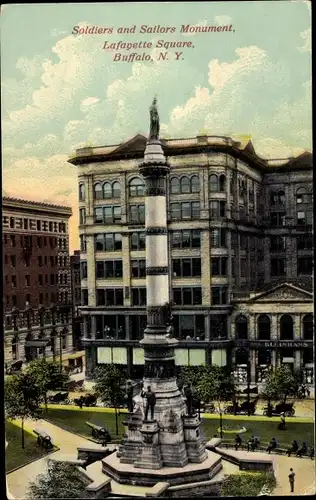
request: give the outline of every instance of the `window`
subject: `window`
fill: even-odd
[[[243,315],[238,315],[235,321],[235,338],[240,340],[244,340],[248,339],[248,322],[247,318]]]
[[[133,278],[142,278],[146,277],[146,260],[142,259],[140,260],[132,260],[131,263],[131,273]]]
[[[227,321],[226,316],[222,315],[213,315],[213,313],[210,317],[210,328],[209,326],[211,340],[212,339],[223,339],[227,338]]]
[[[285,205],[285,192],[283,190],[279,190],[281,191],[278,191],[277,196],[277,201],[279,205]]]
[[[303,336],[304,340],[313,340],[314,335],[313,320],[313,316],[312,314],[308,314],[303,317]]]
[[[297,273],[300,274],[306,274],[310,276],[312,275],[313,265],[313,258],[311,257],[301,257],[297,258]]]
[[[80,240],[80,251],[82,252],[86,252],[87,248],[86,247],[86,235],[81,235],[79,236]]]
[[[120,198],[121,194],[121,186],[119,182],[118,181],[114,181],[112,185],[112,197],[115,198]]]
[[[14,228],[15,226],[15,218],[14,217],[10,217],[10,228]]]
[[[200,230],[181,230],[177,231],[173,231],[171,234],[171,242],[172,248],[177,248],[181,249],[188,248],[200,248],[200,241],[201,239]]]
[[[145,315],[131,315],[129,319],[130,331],[130,335],[132,340],[138,340],[142,338],[144,334],[144,329],[146,328],[147,320],[147,316]]]
[[[200,203],[198,202],[183,202],[181,203],[171,203],[171,218],[174,219],[195,219],[199,218],[200,214]]]
[[[40,274],[38,276],[38,281],[40,286],[44,285],[43,284],[43,276],[44,275]]]
[[[130,241],[131,249],[132,251],[136,251],[145,250],[146,246],[146,237],[145,233],[137,232],[133,232],[130,236]]]
[[[11,265],[12,267],[16,267],[16,256],[14,255],[10,255]]]
[[[191,183],[191,193],[198,193],[200,189],[199,182],[199,177],[197,175],[193,175],[191,178],[190,185]]]
[[[303,226],[306,225],[312,225],[313,219],[313,211],[312,209],[310,210],[302,211],[298,211],[297,214],[297,225]]]
[[[104,207],[96,207],[94,210],[94,215],[95,223],[103,224],[101,223],[107,224],[119,222],[121,221],[121,207],[119,206],[106,206]]]
[[[107,233],[103,234],[96,234],[95,237],[95,247],[96,251],[104,251],[108,252],[115,251],[120,251],[122,248],[122,238],[120,233]]]
[[[97,288],[97,306],[122,306],[123,304],[123,288],[107,288],[105,289],[101,288]]]
[[[180,189],[182,194],[185,194],[190,193],[190,180],[187,176],[183,176],[180,180]]]
[[[144,196],[145,186],[144,182],[142,179],[138,178],[133,178],[129,183],[129,196],[132,197],[139,197]]]
[[[312,202],[312,193],[307,192],[306,188],[298,188],[296,196],[296,203],[299,204],[311,204]]]
[[[284,276],[285,274],[285,258],[272,258],[270,262],[270,263],[271,271],[270,269],[271,276]]]
[[[137,222],[144,223],[145,221],[145,205],[132,205],[129,207],[130,211],[130,222]]]
[[[285,226],[285,212],[272,212],[270,215],[270,222],[271,226],[277,227],[280,226]]]
[[[227,246],[227,232],[226,228],[213,228],[215,229],[211,229],[211,246],[214,247],[221,247],[226,248]]]
[[[226,179],[225,175],[221,174],[219,177],[219,191],[221,192],[225,192],[226,188]]]
[[[80,225],[85,224],[86,220],[86,215],[85,208],[80,208],[79,211],[79,223]]]
[[[258,317],[257,323],[258,333],[258,340],[270,340],[270,333],[271,327],[269,315],[263,314]]]
[[[209,187],[211,192],[218,192],[218,179],[217,175],[213,174],[211,174],[209,180]]]
[[[88,305],[88,289],[81,289],[81,304],[84,305]]]
[[[85,185],[82,183],[80,183],[79,186],[79,201],[84,201],[85,199]]]
[[[217,276],[226,276],[227,274],[227,261],[228,261],[227,257],[215,257],[211,259],[211,271],[212,275]]]
[[[250,180],[249,182],[248,189],[249,203],[254,203],[254,181]]]
[[[201,258],[182,258],[180,259],[172,259],[173,273],[173,277],[196,277],[194,276],[201,277]]]
[[[10,235],[10,243],[11,247],[15,247],[16,245],[15,235]]]
[[[182,340],[193,341],[201,341],[205,340],[205,319],[204,315],[174,315],[174,334],[175,338]]]
[[[170,179],[171,193],[172,194],[180,194],[180,180],[178,178],[174,177]]]
[[[185,287],[181,288],[173,288],[173,302],[177,305],[198,305],[202,303],[202,298],[201,287]]]
[[[17,306],[17,297],[16,295],[12,295],[12,305],[13,307]]]
[[[102,187],[101,183],[96,183],[94,186],[94,197],[97,201],[98,200],[102,199],[103,196]]]
[[[273,251],[278,251],[276,252],[284,251],[286,246],[286,238],[285,236],[281,236],[273,235],[274,236],[270,236],[270,250]]]
[[[44,300],[44,296],[43,293],[40,293],[39,296],[39,303],[42,304],[43,304]],[[40,325],[43,326],[41,320],[40,321]]]
[[[211,287],[211,301],[212,305],[224,305],[228,303],[228,288],[225,286],[213,286],[215,287]]]
[[[280,340],[293,340],[293,319],[290,315],[286,314],[281,316],[280,321]]]
[[[297,244],[297,250],[309,250],[313,249],[313,239],[312,235],[306,234],[302,235],[297,236],[296,240]]]
[[[226,213],[226,201],[216,201],[214,200],[210,202],[210,216],[214,218],[221,218],[225,217]]]
[[[81,261],[80,264],[80,273],[81,279],[87,279],[87,261]]]
[[[240,249],[243,250],[247,250],[248,248],[248,234],[241,232],[239,236],[240,240]]]
[[[118,278],[122,278],[123,274],[122,260],[114,260],[112,261],[96,261],[96,278],[99,279]]]
[[[110,183],[109,182],[105,182],[103,185],[103,199],[108,199],[112,198],[112,187]]]
[[[244,178],[239,177],[238,182],[239,196],[241,199],[245,199],[246,195],[246,182]]]
[[[30,286],[30,275],[25,275],[25,286],[28,287]]]
[[[146,288],[132,288],[131,291],[131,298],[132,306],[142,306],[146,305]]]
[[[11,284],[13,288],[14,286],[14,289],[17,285],[17,279],[16,275],[12,275],[11,278]]]

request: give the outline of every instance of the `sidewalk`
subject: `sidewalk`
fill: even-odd
[[[36,479],[37,476],[45,471],[47,466],[47,459],[52,457],[57,458],[67,455],[77,459],[77,448],[80,447],[99,448],[100,445],[64,430],[42,419],[37,421],[27,420],[25,422],[25,428],[31,430],[37,427],[45,431],[51,436],[53,444],[59,447],[60,450],[45,457],[31,463],[11,473],[7,474],[7,483],[11,494],[17,499],[27,498],[28,484]]]
[[[310,460],[283,456],[275,456],[275,470],[277,481],[277,486],[271,496],[304,495],[315,493],[315,461]],[[290,493],[290,487],[288,477],[290,471],[291,467],[295,473],[295,486],[294,493]]]

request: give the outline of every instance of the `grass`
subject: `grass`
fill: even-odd
[[[37,441],[35,435],[25,430],[24,432],[25,444],[25,448],[22,450],[21,439],[21,427],[7,420],[5,423],[5,434],[8,444],[5,455],[6,469],[6,473],[23,466],[30,462],[41,458],[47,454],[47,451],[37,446]]]
[[[314,425],[311,419],[287,419],[286,423],[287,427],[285,431],[278,431],[279,418],[271,420],[266,417],[243,417],[229,416],[223,415],[223,427],[227,426],[232,430],[236,426],[236,430],[242,427],[246,427],[247,431],[241,435],[244,442],[253,435],[258,436],[263,444],[268,444],[272,437],[275,437],[282,447],[287,448],[290,443],[295,439],[299,441],[306,441],[310,446],[313,442],[314,430]],[[71,409],[49,408],[47,415],[44,415],[49,421],[69,431],[91,438],[91,429],[84,423],[88,421],[97,425],[106,426],[110,433],[113,439],[117,438],[115,427],[115,413],[109,409],[103,412],[98,409],[92,408],[80,410],[78,407],[76,410]],[[218,415],[212,415],[211,418],[203,418],[203,433],[206,439],[212,438],[215,434],[219,435],[219,419]],[[121,437],[125,429],[122,423],[125,417],[124,414],[118,415],[119,429],[119,437]],[[223,433],[224,440],[234,443],[236,433]]]

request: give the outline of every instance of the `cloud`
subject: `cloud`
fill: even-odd
[[[85,99],[81,102],[81,106],[90,106],[99,102],[100,100],[100,99],[93,97],[89,97]]]
[[[278,159],[284,158],[295,157],[303,153],[305,150],[304,148],[300,148],[286,144],[279,140],[272,138],[267,137],[263,139],[254,141],[254,147],[257,154],[263,158],[270,159]]]
[[[300,52],[311,52],[311,28],[309,28],[300,33],[300,37],[303,39],[304,43],[301,47],[297,47]]]

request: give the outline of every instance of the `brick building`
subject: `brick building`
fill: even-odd
[[[312,223],[312,155],[307,152],[296,158],[280,160],[265,160],[257,156],[251,141],[246,145],[226,137],[199,136],[195,138],[163,140],[162,144],[171,169],[167,184],[167,205],[170,272],[170,296],[174,304],[174,334],[181,342],[176,351],[176,364],[181,365],[211,363],[234,366],[236,380],[243,384],[250,369],[251,383],[259,383],[264,380],[267,367],[287,362],[292,368],[304,368],[307,383],[313,383],[312,352],[313,339],[312,260],[313,250]],[[146,324],[146,298],[144,216],[144,183],[137,170],[144,153],[146,138],[140,134],[127,142],[115,146],[82,148],[69,161],[78,168],[81,257],[82,312],[88,376],[98,363],[127,363],[131,376],[140,376],[143,362],[142,350],[136,345]]]
[[[79,309],[81,305],[81,289],[80,266],[80,250],[75,250],[73,255],[70,256],[71,283],[72,310],[73,326],[72,330],[73,332],[73,344],[77,349],[81,349],[82,325],[82,318]]]
[[[72,349],[71,294],[68,221],[72,214],[71,208],[43,203],[4,197],[2,218],[4,267],[4,328],[5,360],[8,366],[17,361],[28,361],[39,355],[54,356],[64,353]]]

